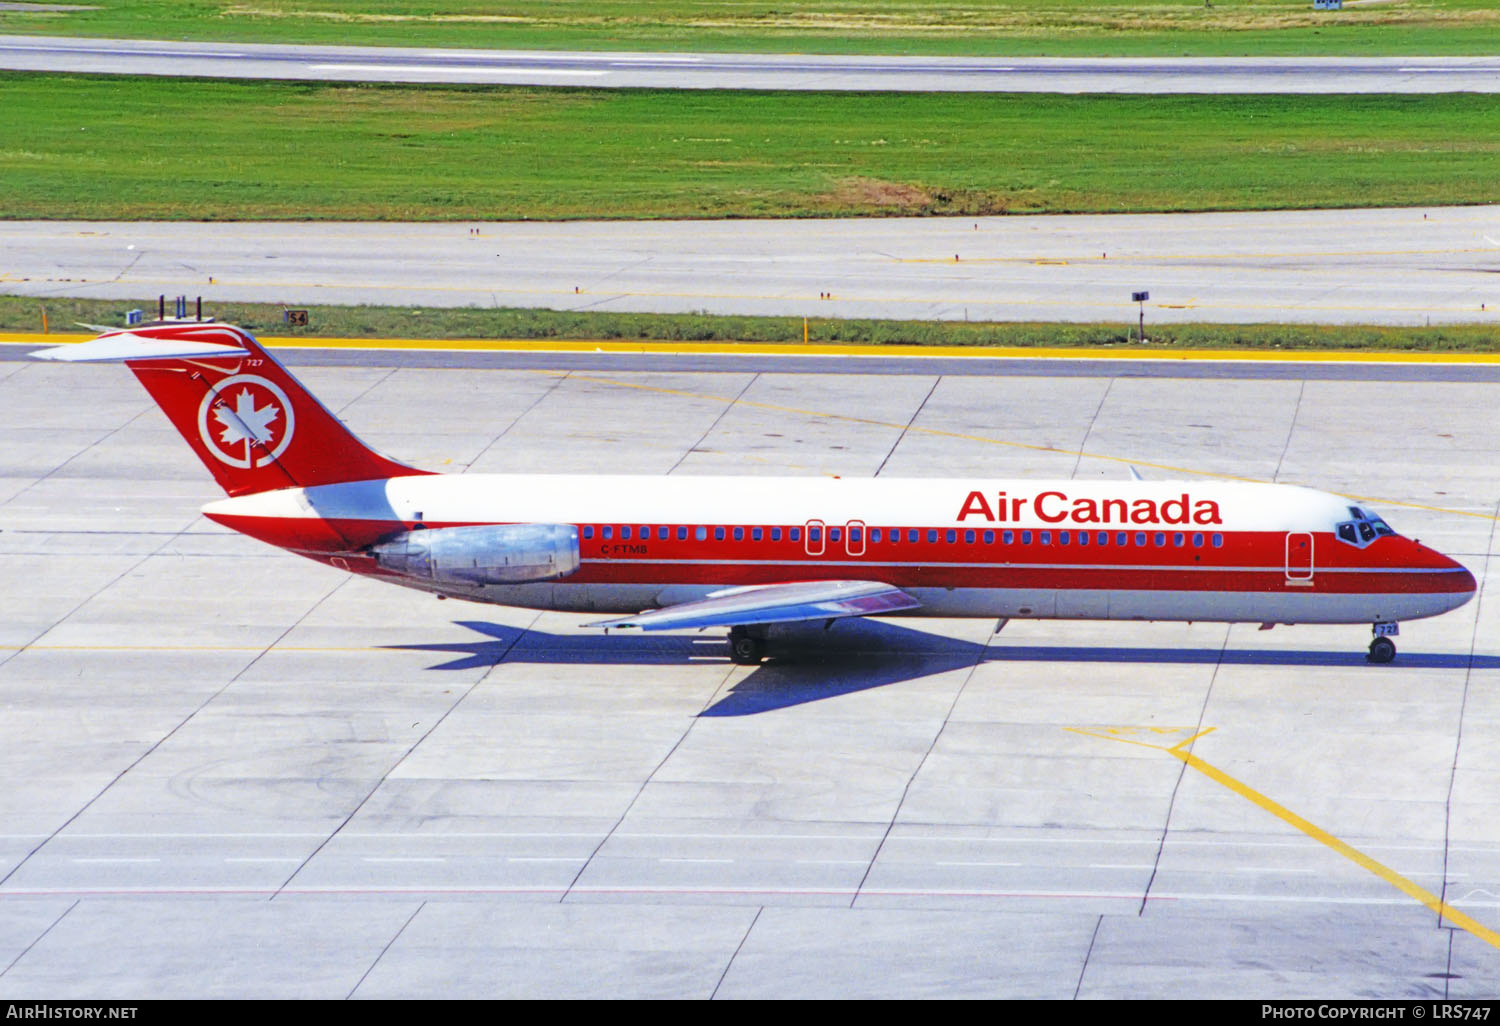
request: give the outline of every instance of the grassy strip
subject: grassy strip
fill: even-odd
[[[1500,200],[1500,98],[1481,95],[1301,97],[748,93],[276,83],[11,74],[0,75],[0,180],[6,183],[3,215],[10,218],[464,220],[1116,212],[1481,203]]]
[[[336,338],[626,340],[802,343],[804,322],[799,318],[581,312],[528,309],[313,306],[307,328],[287,327],[280,305],[216,302],[205,312],[259,335]],[[1151,348],[1419,352],[1500,352],[1500,329],[1489,325],[1410,327],[1267,324],[1240,325],[1196,324],[1147,325]],[[1108,348],[1135,347],[1133,323],[1035,323],[811,319],[807,324],[811,342],[969,346]],[[137,308],[154,318],[156,300],[118,301],[0,296],[0,331],[41,331],[44,310],[51,331],[77,331],[76,322],[108,326],[123,326],[125,310]]]
[[[510,0],[502,6],[487,0],[89,0],[94,10],[0,14],[0,31],[147,38],[462,47],[617,50],[624,49],[999,55],[1492,54],[1500,50],[1500,16],[1491,0],[1416,0],[1351,4],[1339,12],[1313,11],[1310,0],[1156,0],[1147,4],[1087,0],[764,0]]]

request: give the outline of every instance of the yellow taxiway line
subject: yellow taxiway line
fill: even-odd
[[[267,347],[282,349],[346,349],[376,351],[443,351],[716,355],[903,357],[999,359],[1073,359],[1352,363],[1445,364],[1500,364],[1500,353],[1295,350],[1197,350],[1152,348],[1150,344],[1103,348],[948,346],[938,345],[730,342],[690,342],[589,340],[463,339],[380,339],[265,336],[258,340]],[[49,346],[87,341],[92,335],[0,332],[0,344]]]
[[[1400,874],[1266,796],[1188,751],[1188,746],[1215,728],[1201,729],[1174,746],[1168,747],[1122,735],[1144,731],[1158,735],[1172,731],[1162,728],[1105,728],[1101,730],[1082,728],[1063,728],[1075,733],[1162,751],[1177,759],[1368,871],[1491,946],[1500,948],[1500,934],[1475,920]]]

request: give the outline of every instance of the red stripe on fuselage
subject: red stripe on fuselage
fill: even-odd
[[[846,534],[836,543],[824,534],[822,555],[808,555],[806,536],[790,541],[791,526],[781,526],[781,541],[770,541],[771,526],[764,526],[762,541],[752,539],[753,527],[743,527],[744,538],[735,541],[730,525],[723,540],[713,538],[716,525],[706,525],[707,539],[696,539],[697,525],[632,525],[632,538],[601,537],[603,525],[591,525],[594,537],[581,540],[582,567],[566,579],[571,583],[748,585],[798,580],[873,579],[899,587],[1007,588],[1232,592],[1282,592],[1292,588],[1332,594],[1434,594],[1473,591],[1471,574],[1444,556],[1400,536],[1386,536],[1361,549],[1339,541],[1332,533],[1314,533],[1312,583],[1288,581],[1286,532],[1204,532],[1134,528],[1128,531],[1089,531],[1090,543],[1078,545],[1079,531],[1029,529],[1031,544],[1022,544],[1022,529],[1013,529],[1013,544],[1003,544],[1004,531],[996,529],[993,544],[983,543],[985,529],[975,531],[975,542],[964,541],[969,529],[956,529],[954,542],[945,541],[951,528],[900,528],[901,542],[890,542],[893,529],[882,527],[880,543],[865,532],[863,555],[850,555]],[[329,541],[340,535],[356,550],[416,525],[397,521],[267,517],[209,514],[212,519],[252,537],[324,561],[341,553]],[[372,562],[347,560],[350,571],[371,572]],[[426,522],[428,529],[469,525]],[[1305,567],[1293,567],[1292,577],[1305,576]],[[1215,533],[1223,537],[1222,547],[1210,544]],[[918,542],[907,541],[910,530],[918,530]],[[687,539],[676,538],[681,526],[687,526]],[[660,526],[668,527],[667,539],[658,537]],[[641,526],[650,527],[648,538],[640,538]],[[1203,545],[1191,544],[1201,534]]]

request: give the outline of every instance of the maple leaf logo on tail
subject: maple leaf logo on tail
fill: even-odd
[[[251,439],[263,443],[270,443],[272,436],[267,426],[280,415],[280,410],[272,404],[257,409],[254,396],[248,389],[243,389],[238,395],[234,411],[230,411],[222,404],[216,405],[213,410],[215,418],[219,420],[223,427],[221,438],[226,444],[240,443]]]
[[[257,375],[240,374],[224,379],[204,397],[198,416],[199,435],[209,452],[222,462],[243,469],[266,466],[284,452],[293,435],[294,415],[287,395],[273,382]],[[217,425],[209,424],[210,411]]]

